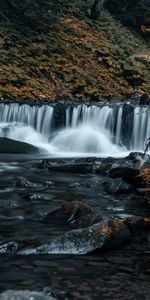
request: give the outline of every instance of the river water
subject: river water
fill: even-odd
[[[49,220],[48,224],[41,221],[44,216],[58,208],[65,202],[72,201],[80,201],[89,204],[95,213],[99,212],[102,218],[123,217],[131,215],[144,216],[150,217],[150,212],[143,204],[143,197],[134,192],[127,195],[110,195],[104,188],[103,182],[107,180],[107,175],[98,175],[91,173],[85,174],[81,173],[77,174],[50,170],[46,168],[39,168],[41,161],[40,157],[32,156],[10,155],[0,154],[0,233],[1,241],[29,241],[34,244],[38,241],[42,242],[61,235],[69,230],[74,229],[69,225],[56,223]],[[150,242],[148,238],[143,236],[143,240],[139,243],[138,238],[119,249],[82,256],[61,255],[27,256],[18,256],[12,255],[0,256],[0,291],[11,289],[23,289],[41,291],[46,288],[51,288],[59,295],[59,299],[84,299],[88,300],[113,299],[149,299],[150,290],[149,286],[150,266],[149,256],[150,252]],[[42,158],[51,158],[52,163],[69,162],[62,157],[68,157],[70,162],[72,157],[105,157],[109,156],[118,157],[124,157],[132,150],[144,150],[143,144],[150,135],[149,113],[144,107],[140,113],[139,108],[133,109],[132,131],[128,137],[123,136],[122,118],[123,112],[123,107],[112,108],[108,107],[100,108],[96,106],[90,108],[84,105],[73,108],[69,107],[66,111],[62,128],[57,128],[53,118],[54,108],[50,106],[35,107],[1,104],[0,115],[0,129],[1,135],[40,146],[45,152],[41,154]]]

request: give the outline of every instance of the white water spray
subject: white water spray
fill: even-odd
[[[82,104],[74,107],[70,106],[67,107],[64,117],[64,122],[61,130],[56,131],[54,126],[55,120],[54,107],[46,105],[40,107],[36,106],[13,104],[0,104],[0,136],[4,136],[13,139],[26,142],[37,146],[44,149],[51,155],[59,157],[67,157],[78,156],[82,157],[93,156],[98,156],[103,157],[107,156],[118,157],[127,155],[131,151],[143,151],[147,139],[150,135],[150,112],[148,108],[142,107],[133,108],[133,117],[130,121],[131,129],[129,131],[128,143],[124,144],[123,109],[123,105],[105,106],[100,107],[95,105],[89,106]]]

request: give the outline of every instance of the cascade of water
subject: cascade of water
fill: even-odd
[[[0,135],[9,137],[13,139],[23,140],[35,144],[44,144],[46,149],[51,152],[76,153],[85,154],[104,153],[107,155],[125,150],[127,146],[129,151],[143,151],[146,141],[150,135],[150,111],[148,108],[140,107],[134,107],[131,105],[116,104],[112,106],[105,105],[103,106],[80,104],[75,106],[69,105],[66,110],[64,117],[65,123],[65,129],[63,122],[62,127],[63,129],[56,132],[54,132],[53,123],[55,117],[54,108],[48,105],[36,106],[30,106],[25,104],[21,105],[15,103],[10,104],[0,104]],[[48,142],[50,134],[51,136],[50,142]],[[57,120],[59,120],[59,115],[57,115]],[[128,127],[126,131],[126,126]]]
[[[0,122],[7,123],[14,122],[21,123],[25,125],[33,127],[37,132],[41,133],[46,136],[49,135],[52,130],[52,129],[53,107],[44,105],[40,107],[36,106],[30,106],[25,104],[23,105],[19,105],[16,103],[12,103],[14,104],[0,104]]]
[[[148,108],[140,107],[136,107],[134,111],[133,130],[132,143],[131,148],[134,150],[140,150],[142,151],[145,145],[146,141],[150,136],[150,111]]]
[[[88,106],[83,104],[73,108],[72,115],[72,119],[69,125],[69,117],[70,107],[67,108],[66,114],[67,118],[67,122],[66,126],[72,128],[76,127],[80,124],[88,124],[98,127],[101,132],[105,132],[105,134],[109,134],[109,138],[117,145],[123,145],[124,143],[123,135],[125,130],[122,118],[123,116],[123,105],[114,105],[114,107],[104,106],[100,107],[96,106]],[[134,114],[133,119],[130,120],[130,126],[131,140],[129,140],[127,145],[130,150],[138,150],[143,151],[146,141],[150,136],[150,111],[148,108],[140,107],[134,107]],[[125,119],[129,116],[124,116]]]

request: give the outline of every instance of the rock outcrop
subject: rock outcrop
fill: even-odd
[[[24,142],[18,141],[3,137],[0,137],[0,153],[3,154],[29,154],[38,153],[40,151],[39,148],[36,147],[30,144]]]

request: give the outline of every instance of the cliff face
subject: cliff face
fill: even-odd
[[[0,99],[21,99],[33,99],[37,98],[53,100],[66,97],[72,99],[96,100],[105,98],[109,99],[113,99],[120,94],[128,95],[138,88],[141,92],[149,92],[150,72],[149,32],[141,34],[140,27],[143,23],[147,26],[148,17],[139,20],[135,13],[130,10],[130,12],[135,21],[129,22],[128,6],[124,7],[125,13],[125,20],[122,15],[123,7],[117,5],[118,0],[114,0],[114,6],[106,4],[105,8],[97,20],[93,20],[88,17],[87,11],[91,3],[87,1],[66,1],[62,0],[56,1],[41,0],[37,1],[29,0],[31,1],[8,0],[7,3],[3,0],[2,3],[0,28],[1,32],[0,44],[1,52]],[[124,4],[129,1],[122,1]],[[147,1],[141,0],[140,3]]]

